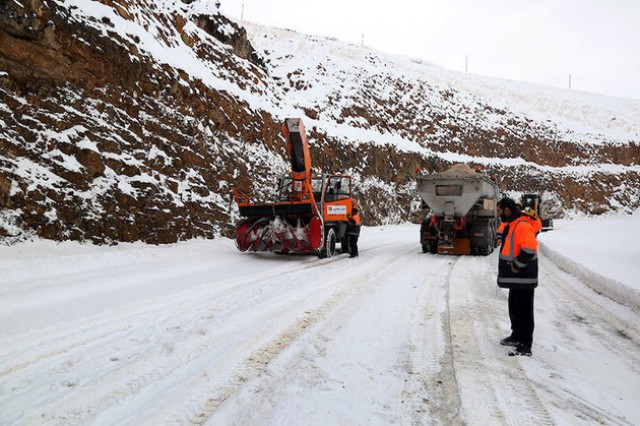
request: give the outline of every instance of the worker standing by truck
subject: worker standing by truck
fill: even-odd
[[[360,231],[361,226],[361,222],[358,209],[357,204],[354,199],[354,204],[352,208],[352,213],[348,217],[348,222],[346,231],[346,235],[348,239],[350,258],[356,257],[359,255],[358,250],[358,242]]]
[[[538,270],[537,249],[538,245],[534,229],[529,221],[520,211],[515,201],[510,198],[504,198],[498,202],[497,209],[501,219],[505,224],[499,258],[498,277],[497,281],[499,288],[509,288],[508,307],[512,333],[500,341],[501,345],[515,347],[508,356],[531,356],[534,326],[534,291],[538,284]]]

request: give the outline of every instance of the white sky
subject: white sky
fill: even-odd
[[[359,46],[364,33],[364,44],[370,48],[427,60],[449,69],[463,71],[467,63],[470,73],[568,88],[570,77],[572,89],[640,100],[640,0],[485,0],[481,2],[472,0],[405,0],[383,1],[359,0],[324,0],[311,2],[298,0],[221,0],[221,11],[231,18],[291,29],[304,33],[330,36]]]

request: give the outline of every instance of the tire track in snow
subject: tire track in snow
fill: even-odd
[[[426,282],[414,308],[418,315],[414,315],[410,328],[411,338],[411,346],[407,361],[407,370],[413,379],[407,382],[403,391],[403,397],[412,408],[411,424],[423,424],[428,423],[446,425],[460,424],[460,401],[452,361],[450,327],[447,307],[451,273],[459,258],[439,255],[423,254],[424,261],[436,265],[435,270],[430,270],[428,275],[424,277]],[[441,307],[441,311],[435,311],[436,307]]]
[[[357,313],[359,309],[384,283],[380,277],[398,269],[399,263],[406,255],[404,251],[389,259],[387,255],[384,261],[367,260],[368,264],[375,265],[363,276],[357,271],[345,278],[343,283],[337,288],[332,298],[294,323],[281,335],[249,357],[248,361],[236,375],[237,379],[222,391],[218,390],[215,395],[211,395],[196,417],[191,417],[191,422],[199,423],[268,424],[274,421],[267,407],[277,408],[277,396],[262,393],[264,389],[280,389],[285,386],[282,382],[296,379],[288,375],[295,371],[316,371],[322,381],[322,369],[316,364],[326,357],[326,352],[335,334],[342,326],[351,322],[351,317]],[[246,402],[242,395],[250,395],[255,408],[242,406],[240,401]],[[324,386],[320,383],[307,383],[304,388]],[[281,357],[282,353],[287,351],[287,356]],[[415,254],[415,248],[411,248],[411,252]]]
[[[224,320],[230,325],[231,331],[226,335],[219,335],[211,345],[216,347],[218,343],[225,343],[224,348],[226,355],[221,356],[217,350],[213,353],[207,353],[191,360],[188,354],[183,354],[177,358],[190,360],[172,372],[171,376],[157,383],[152,383],[154,387],[167,388],[178,385],[183,380],[194,381],[190,374],[191,366],[202,371],[202,377],[208,390],[211,386],[210,380],[216,383],[215,388],[225,389],[224,380],[233,381],[237,378],[243,384],[252,374],[235,374],[234,372],[246,364],[259,370],[264,368],[260,360],[270,356],[274,356],[281,350],[275,347],[263,347],[263,352],[250,356],[245,354],[253,352],[255,347],[265,342],[278,332],[283,317],[285,321],[300,315],[303,311],[299,306],[304,306],[304,299],[313,299],[316,295],[321,302],[325,296],[329,283],[313,290],[306,287],[294,288],[303,281],[289,273],[279,277],[269,277],[269,281],[281,281],[286,278],[293,278],[294,287],[288,286],[257,305],[250,301],[246,302],[246,309],[242,310],[237,305],[231,306],[233,315]],[[189,394],[185,399],[187,406],[194,406],[193,400],[202,401],[197,389],[203,385],[196,380],[185,392]],[[308,324],[308,316],[305,316],[295,324],[305,329]],[[262,304],[266,309],[264,316],[257,317],[255,313],[250,314],[246,311],[260,311]],[[219,360],[213,369],[206,362],[207,357]],[[175,421],[181,422],[189,416],[182,411]],[[309,279],[309,268],[299,268],[298,271],[303,270],[305,278]],[[318,309],[312,309],[305,312],[313,317]],[[167,418],[166,413],[159,413],[159,419]],[[242,323],[247,317],[252,319],[247,325]],[[332,264],[333,260],[328,259],[323,265]],[[144,395],[134,395],[135,398],[144,399]],[[187,370],[182,379],[181,370]],[[285,300],[282,304],[274,300]],[[292,290],[296,296],[291,298]],[[155,407],[154,412],[160,411]]]
[[[213,392],[211,388],[204,390],[205,398],[200,397],[195,399],[206,401],[198,409],[197,413],[188,417],[190,423],[201,424],[211,421],[217,410],[244,389],[251,388],[259,389],[270,388],[261,384],[267,375],[272,378],[273,374],[267,374],[269,366],[279,355],[288,350],[320,324],[328,319],[349,297],[369,285],[371,277],[390,267],[398,258],[387,259],[381,265],[371,260],[366,261],[377,266],[361,277],[359,270],[341,276],[339,280],[334,280],[331,273],[326,274],[327,279],[336,283],[336,288],[329,299],[315,308],[305,311],[304,315],[291,323],[278,335],[263,346],[244,356],[244,360],[235,371],[233,378]],[[246,407],[242,407],[234,418],[225,418],[224,423],[243,424],[238,416],[255,414]],[[179,413],[176,418],[185,418],[183,413]]]
[[[164,298],[158,298],[147,310],[144,306],[135,309],[133,313],[127,314],[131,309],[127,306],[122,309],[115,310],[111,316],[116,319],[107,322],[103,322],[104,314],[81,320],[82,326],[67,327],[64,322],[22,334],[20,337],[24,344],[15,342],[16,338],[11,335],[11,344],[0,345],[11,348],[10,352],[0,351],[0,365],[8,366],[0,370],[0,377],[6,376],[15,372],[56,356],[66,354],[83,346],[104,339],[111,340],[113,336],[127,331],[131,325],[121,326],[123,319],[130,320],[136,316],[147,315],[152,316],[163,310],[170,310],[175,303],[176,294],[172,294]],[[222,297],[227,296],[264,281],[264,271],[249,275],[239,285],[237,276],[215,284],[216,297]],[[270,276],[282,276],[305,270],[313,270],[338,259],[325,259],[321,264],[305,265],[297,265],[292,269],[276,268],[284,270],[274,275],[271,271]],[[197,302],[204,296],[210,295],[210,285],[203,285],[196,289],[190,289],[188,293],[197,293],[193,295],[179,293],[179,298],[190,299]],[[85,336],[88,329],[93,329],[97,335]],[[47,350],[52,347],[57,347],[55,351]],[[61,347],[60,342],[68,342]],[[42,352],[38,352],[38,348],[44,348]],[[78,327],[83,330],[78,333]],[[33,341],[38,342],[35,347]],[[66,329],[73,330],[67,333]]]
[[[85,321],[83,325],[70,325],[71,333],[66,333],[64,324],[57,324],[57,334],[39,343],[37,347],[48,348],[48,352],[38,352],[38,348],[22,348],[22,353],[13,351],[3,360],[21,359],[3,371],[7,379],[5,383],[15,389],[13,397],[20,398],[23,392],[36,393],[41,399],[38,409],[45,417],[50,413],[60,413],[58,418],[86,420],[133,396],[175,374],[176,366],[198,364],[200,358],[211,354],[212,349],[272,318],[277,312],[268,310],[258,315],[246,313],[261,305],[286,310],[272,301],[289,292],[291,286],[286,284],[286,277],[304,270],[307,275],[321,266],[333,263],[330,258],[320,264],[301,266],[279,272],[268,279],[275,291],[269,293],[264,277],[254,273],[250,281],[238,284],[231,280],[221,285],[222,290],[202,288],[191,294],[169,295],[131,312],[127,310],[112,313],[115,320],[104,323],[104,314]],[[49,379],[50,385],[36,385],[40,390],[34,390],[32,383],[38,383],[36,377]],[[213,312],[208,302],[221,304],[219,312]],[[47,392],[42,386],[58,388],[55,393]],[[136,341],[136,336],[148,334],[144,341]],[[216,318],[221,325],[210,325]],[[157,318],[163,318],[162,323],[155,323]],[[140,328],[147,328],[147,333],[141,333]],[[300,294],[299,298],[306,298],[307,294]]]
[[[228,381],[234,381],[234,371],[246,362],[247,354],[253,352],[254,348],[269,341],[281,327],[281,322],[288,322],[303,314],[305,303],[313,306],[327,298],[327,290],[331,287],[331,283],[323,283],[319,286],[313,283],[322,282],[311,275],[311,285],[305,285],[302,278],[289,273],[277,276],[265,277],[255,294],[267,294],[257,302],[250,297],[239,299],[237,295],[230,299],[234,302],[228,306],[232,315],[224,317],[224,324],[216,326],[216,331],[207,333],[204,351],[187,344],[185,339],[180,340],[177,353],[172,355],[178,365],[166,374],[145,381],[139,380],[135,391],[130,392],[129,402],[134,405],[139,405],[138,401],[152,398],[154,392],[160,394],[166,389],[172,389],[171,397],[167,402],[167,406],[179,405],[194,406],[201,403],[201,387],[210,391],[211,387],[223,389]],[[127,418],[127,410],[121,407],[113,407],[97,418],[98,420],[115,416]],[[163,420],[174,415],[156,407],[149,408],[147,415]],[[288,280],[292,282],[287,285],[282,285],[276,293],[269,293],[267,284],[271,282],[280,282]],[[175,422],[180,422],[191,416],[181,412]],[[304,278],[310,280],[309,268],[300,268],[304,273]],[[150,360],[144,363],[152,365],[159,364],[159,360]],[[331,265],[336,262],[328,259],[322,264]],[[248,379],[240,375],[238,379],[242,382]],[[213,367],[208,359],[217,360]],[[323,271],[314,274],[323,275]]]

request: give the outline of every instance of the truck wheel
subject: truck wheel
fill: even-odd
[[[496,229],[495,222],[490,222],[488,225],[487,234],[489,239],[486,243],[483,254],[486,256],[486,255],[490,255],[494,250],[497,233]]]
[[[320,258],[325,258],[332,257],[335,252],[336,241],[336,237],[334,229],[330,228],[325,236],[325,240],[324,245],[320,253]]]

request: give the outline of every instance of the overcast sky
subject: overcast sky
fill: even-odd
[[[220,0],[222,12],[232,18],[295,30],[304,33],[329,36],[360,46],[364,34],[364,44],[372,49],[424,59],[448,69],[464,71],[466,65],[470,73],[568,88],[570,80],[572,89],[640,100],[640,0],[376,0]]]

